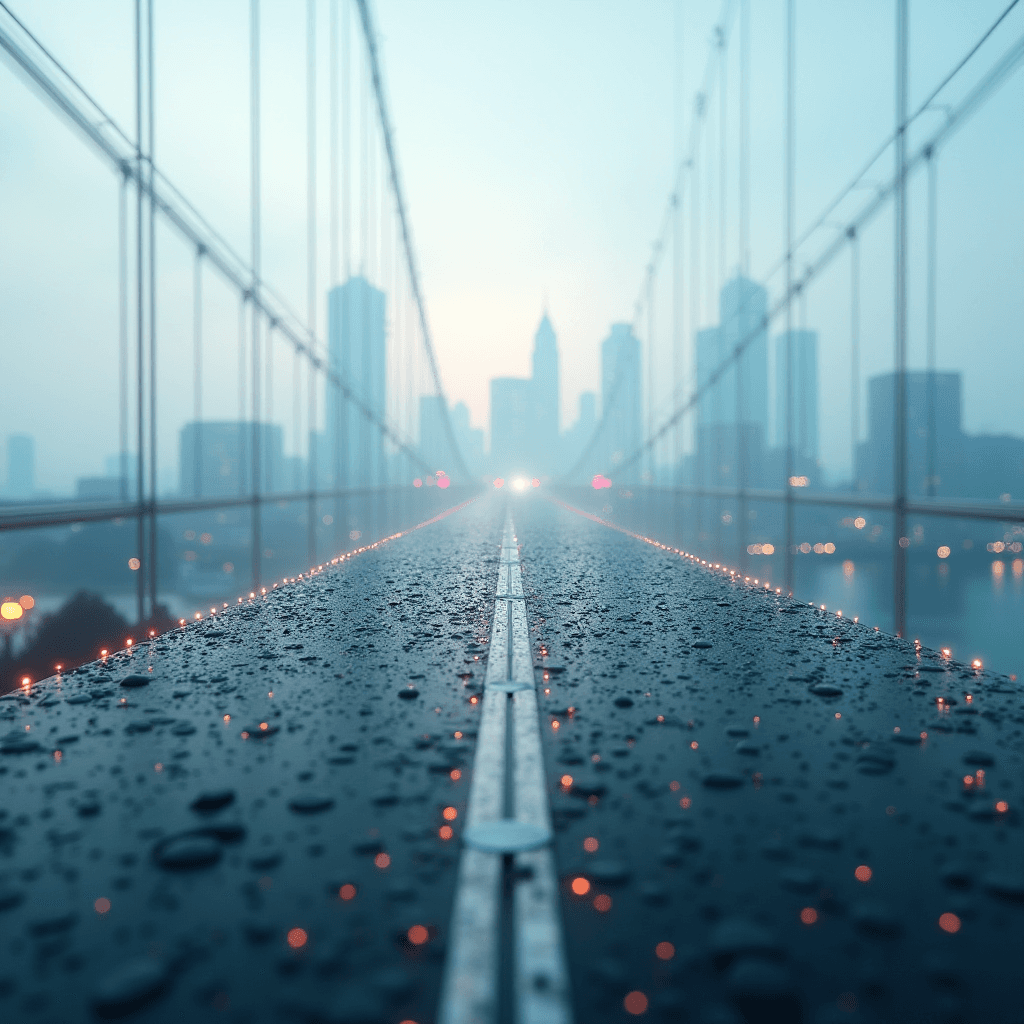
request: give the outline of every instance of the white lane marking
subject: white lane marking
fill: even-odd
[[[513,807],[509,809],[515,819],[551,836],[550,810],[544,776],[540,723],[518,549],[510,516],[503,533],[482,711],[466,825],[496,821],[503,816],[503,788],[507,757],[512,771]],[[495,1024],[498,1018],[499,929],[501,904],[502,854],[483,852],[464,844],[450,932],[452,937],[441,994],[439,1024]],[[517,880],[513,898],[514,1016],[517,1024],[572,1024],[569,984],[559,912],[558,884],[550,842],[541,848],[514,855]],[[512,691],[512,751],[505,750],[508,691]]]
[[[499,947],[503,870],[502,856],[465,846],[461,854],[456,893],[450,926],[451,946],[447,957],[440,1001],[440,1024],[492,1024],[497,1018]],[[498,821],[504,817],[507,695],[498,689],[487,689],[487,683],[505,678],[508,655],[508,616],[505,602],[497,601],[493,618],[481,713],[465,827],[480,823]]]

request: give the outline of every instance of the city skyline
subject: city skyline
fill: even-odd
[[[694,4],[678,26],[670,2],[632,7],[606,0],[583,22],[571,3],[526,6],[514,17],[485,5],[462,5],[436,43],[445,59],[424,67],[423,34],[436,30],[436,9],[384,0],[378,10],[393,105],[442,378],[452,404],[465,402],[474,428],[488,427],[488,380],[528,372],[530,336],[545,293],[560,329],[563,366],[559,404],[574,410],[582,393],[599,390],[600,360],[595,344],[610,323],[629,318],[676,156],[675,138],[687,129],[718,9]],[[116,450],[116,288],[116,189],[93,157],[3,66],[9,103],[0,114],[4,136],[32,140],[3,158],[17,209],[0,196],[0,214],[17,241],[5,255],[3,376],[30,385],[9,397],[11,418],[36,437],[41,485],[51,489],[77,471],[101,473],[103,452]],[[1022,197],[1009,178],[1021,140],[1004,139],[1005,153],[983,132],[967,129],[944,154],[938,181],[940,238],[959,240],[939,266],[938,365],[964,374],[967,430],[1021,433],[1008,379],[971,373],[971,365],[997,365],[1000,349],[1019,334],[1019,243],[1010,239]],[[245,130],[231,111],[245,104],[246,65],[243,5],[201,10],[186,3],[173,10],[157,7],[158,143],[171,175],[242,252],[248,251]],[[797,19],[798,61],[796,231],[804,230],[869,150],[891,132],[890,84],[884,76],[858,81],[857,118],[847,117],[852,99],[838,86],[855,53],[884,66],[891,51],[891,20],[878,5],[859,15],[800,6]],[[697,312],[681,314],[687,333],[711,324],[716,288],[740,265],[758,281],[780,253],[780,217],[773,201],[782,167],[778,136],[764,126],[778,123],[781,38],[776,11],[752,9],[752,73],[760,83],[753,104],[750,253],[740,255],[735,210],[726,211],[723,249],[718,222],[703,236]],[[285,72],[304,47],[302,17],[270,3],[265,33],[280,61],[268,69],[267,232],[266,273],[296,307],[305,299],[302,197],[284,184],[301,163],[301,83]],[[130,19],[120,6],[97,4],[87,24],[61,4],[41,2],[25,16],[122,124],[132,124]],[[174,461],[177,432],[193,413],[185,399],[188,367],[172,365],[167,353],[190,344],[187,308],[193,255],[161,232],[161,358],[170,381],[160,403],[158,467]],[[982,2],[968,9],[948,2],[913,20],[911,103],[922,98],[992,18],[998,5]],[[863,366],[883,366],[890,357],[892,327],[887,218],[863,235]],[[822,373],[845,373],[849,328],[841,272],[800,297],[809,322],[819,323]],[[36,392],[34,351],[58,357],[81,388],[58,388],[53,399],[73,417],[89,418],[101,436],[58,443],[44,410],[25,396]],[[204,298],[210,372],[230,372],[237,309],[211,286]],[[671,287],[660,287],[657,300],[657,410],[663,410],[671,389]],[[910,366],[924,366],[924,260],[910,259]],[[851,464],[848,397],[839,395],[835,418],[842,430],[820,423],[820,446],[828,465]],[[473,96],[455,87],[488,56],[494,67],[512,66],[525,51],[538,71],[518,90],[497,75],[476,75]],[[351,265],[375,276],[392,243],[382,230],[366,252],[354,224]],[[920,173],[910,182],[911,252],[921,251],[927,191]],[[317,258],[321,285],[331,284],[325,188],[321,186]],[[1019,91],[995,93],[984,119],[1020,118]],[[216,51],[217,81],[175,74],[177,67],[197,68]],[[57,297],[31,284],[40,265],[64,282]],[[181,141],[197,131],[213,160],[193,162]],[[826,62],[814,44],[827,27],[844,40]],[[813,151],[804,143],[824,123],[846,126]],[[736,188],[736,140],[727,140],[727,193]],[[491,135],[491,123],[509,123],[515,147]],[[85,395],[107,395],[106,413],[85,409]],[[965,191],[961,184],[981,166],[985,187]],[[955,101],[978,78],[970,68],[949,99]],[[1002,44],[1000,36],[981,48],[978,60],[991,60]],[[317,151],[321,184],[328,175],[328,146]],[[926,117],[912,132],[911,146],[935,124]],[[693,376],[693,349],[686,343],[683,378]],[[731,64],[728,95],[734,117],[736,67]],[[328,138],[324,98],[318,108],[322,141]],[[782,285],[777,271],[768,281],[773,304]],[[565,56],[580,62],[577,76],[564,74]],[[1021,11],[1013,11],[1003,29],[1019,30]],[[482,244],[485,236],[504,239],[500,252]],[[546,33],[531,33],[532,18],[543,18]],[[315,316],[326,339],[326,307]],[[320,60],[327,61],[327,39],[319,38]],[[466,123],[478,126],[472,140],[463,138]],[[497,119],[477,116],[486,108],[502,112]],[[673,53],[683,56],[677,84]],[[69,191],[68,172],[82,183]],[[222,397],[208,389],[206,406]],[[542,188],[538,167],[552,178]]]

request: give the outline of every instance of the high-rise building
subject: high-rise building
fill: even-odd
[[[31,497],[35,490],[34,467],[34,437],[23,434],[14,434],[7,438],[7,470],[5,494],[7,498],[15,500],[25,500]]]
[[[438,396],[420,396],[420,408],[419,449],[433,471],[443,470],[450,475],[457,470],[449,436],[444,424],[444,400]],[[471,428],[468,407],[460,401],[448,412],[453,436],[470,474],[475,477],[482,471],[483,457],[483,430]]]
[[[559,357],[555,332],[546,311],[535,334],[532,362],[533,374],[531,384],[533,410],[530,424],[531,444],[531,459],[534,471],[540,473],[549,473],[557,469],[558,441],[560,430],[560,409],[559,402],[560,386]]]
[[[635,463],[626,468],[623,473],[616,477],[616,467],[635,453],[642,443],[641,351],[639,340],[634,336],[630,324],[612,324],[611,332],[602,344],[602,416],[604,424],[601,443],[605,459],[605,471],[617,482],[633,482],[639,479],[639,464]]]
[[[776,448],[787,448],[787,337],[792,337],[792,382],[793,404],[792,441],[795,456],[806,463],[815,464],[818,459],[818,404],[817,331],[793,330],[789,335],[785,332],[776,338],[776,382],[775,393],[776,405],[775,436]]]
[[[384,419],[386,411],[386,351],[385,294],[358,275],[331,289],[328,299],[329,365],[353,391],[354,395],[378,417]],[[383,435],[353,402],[346,401],[336,388],[327,385],[326,432],[330,454],[330,480],[318,481],[319,486],[379,486],[385,481]],[[322,453],[317,461],[320,466],[324,461]]]
[[[917,371],[906,372],[906,437],[907,493],[911,495],[1013,501],[1024,495],[1024,439],[1016,436],[968,435],[962,429],[962,383],[960,373]],[[872,494],[889,495],[894,494],[895,374],[891,372],[868,379],[868,437],[857,448],[856,487]]]
[[[767,292],[748,278],[738,276],[724,285],[719,298],[719,324],[699,331],[696,338],[696,376],[700,395],[697,412],[697,450],[694,464],[701,484],[709,486],[737,487],[741,480],[738,462],[741,446],[745,467],[742,476],[748,486],[759,482],[768,427],[767,315]],[[741,355],[736,360],[733,353],[742,345]]]
[[[293,474],[286,471],[283,455],[283,431],[280,425],[262,422],[254,434],[253,423],[246,421],[205,421],[188,423],[181,430],[179,437],[179,494],[194,498],[231,497],[248,494],[252,489],[253,447],[254,437],[259,446],[260,481],[259,488],[262,494],[295,490]]]
[[[562,438],[561,451],[562,464],[565,471],[571,470],[583,455],[593,436],[597,425],[596,406],[596,393],[587,391],[579,395],[579,414],[575,423],[565,431]],[[590,468],[588,459],[588,466],[581,467],[584,472]]]
[[[500,477],[514,472],[533,471],[530,462],[530,445],[531,435],[530,424],[533,408],[531,380],[523,378],[496,378],[491,380],[490,410],[491,416],[490,444],[492,470]]]
[[[730,355],[738,345],[744,345],[744,350],[738,362],[740,369],[739,389],[737,385],[735,362],[721,384],[724,400],[730,402],[733,410],[739,394],[740,410],[739,421],[760,428],[761,436],[767,439],[768,431],[767,292],[763,287],[744,277],[738,275],[723,287],[720,297],[720,354],[724,357]]]

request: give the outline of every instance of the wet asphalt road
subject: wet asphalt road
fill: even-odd
[[[1020,966],[1024,945],[1024,710],[1021,687],[727,578],[533,495],[513,500],[541,704],[566,943],[577,1024],[629,1021],[1023,1021]],[[431,1022],[435,1020],[475,739],[506,496],[499,494],[225,614],[0,703],[0,1020],[57,1022],[123,1018],[139,1021]]]

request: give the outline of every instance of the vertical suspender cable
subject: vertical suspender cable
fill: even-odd
[[[338,0],[330,0],[329,49],[329,79],[330,165],[329,193],[330,199],[330,287],[335,287],[339,282],[339,258],[340,254],[338,177],[339,171],[338,88]]]
[[[143,248],[144,242],[143,201],[144,193],[142,128],[143,124],[141,15],[141,0],[135,1],[136,124],[136,160],[137,164],[136,183],[136,220],[137,232],[136,243],[137,388],[137,475],[136,484],[138,509],[136,541],[140,566],[137,579],[137,616],[139,623],[145,622],[145,573],[149,570],[146,564],[145,537],[146,523],[145,519],[144,434],[145,429],[144,410],[144,332],[145,328]]]
[[[330,0],[329,15],[329,104],[330,164],[329,187],[330,219],[330,255],[329,280],[331,290],[339,285],[340,263],[339,192],[339,102],[338,6],[339,0]],[[340,390],[335,386],[333,402],[325,401],[325,427],[324,436],[327,453],[331,454],[332,468],[332,488],[335,492],[333,500],[333,549],[336,554],[340,548],[337,542],[341,514],[339,488],[337,425],[338,410],[343,398]],[[327,325],[328,345],[328,364],[336,373],[337,367],[332,365],[331,326],[329,321]],[[332,386],[329,380],[325,384],[325,389]]]
[[[295,346],[293,355],[292,376],[292,428],[294,459],[294,470],[291,486],[296,493],[302,488],[301,455],[301,381],[302,356],[299,347]]]
[[[672,201],[673,211],[672,258],[672,308],[673,398],[681,393],[683,384],[683,332],[682,325],[684,294],[684,258],[682,232],[683,200],[682,191],[682,176],[680,171]],[[673,111],[675,167],[681,168],[684,149],[683,126],[683,19],[681,3],[673,4],[674,30],[675,83]],[[682,541],[679,533],[682,444],[681,440],[682,422],[675,424],[672,441],[672,482],[673,487],[672,520],[672,535],[676,545]]]
[[[898,637],[905,635],[906,617],[906,511],[907,465],[906,400],[906,331],[907,327],[906,294],[906,140],[908,69],[908,39],[907,0],[896,0],[896,122],[895,171],[897,184],[895,194],[895,259],[895,314],[894,337],[895,344],[894,445],[894,567],[893,574],[894,628]]]
[[[745,338],[750,328],[747,312],[748,292],[746,280],[747,274],[749,236],[748,153],[748,113],[749,7],[748,0],[739,0],[739,120],[738,203],[739,223],[738,272],[740,295],[738,339]],[[744,406],[745,391],[743,371],[746,353],[736,358],[736,398],[737,422],[736,441],[738,506],[737,511],[737,545],[740,569],[745,572],[747,565],[747,499],[746,495],[747,475],[747,446],[741,423],[741,411]],[[747,436],[753,438],[752,428]],[[749,422],[753,423],[753,410]],[[754,390],[752,385],[750,392],[752,397]]]
[[[646,304],[647,308],[647,406],[647,436],[653,435],[654,411],[654,375],[655,355],[654,351],[655,337],[655,312],[654,308],[655,296],[655,271],[653,261],[648,272]],[[647,451],[648,475],[648,486],[653,487],[655,483],[656,458],[653,444]]]
[[[937,258],[937,154],[930,147],[927,152],[928,184],[927,292],[927,444],[927,495],[935,497],[937,481],[936,470],[937,441],[936,434],[936,314],[937,292],[936,286]]]
[[[794,407],[792,286],[793,282],[793,265],[794,145],[794,93],[795,45],[794,0],[787,0],[786,9],[785,129],[785,142],[784,171],[785,181],[784,224],[786,253],[785,268],[786,306],[785,311],[785,409],[786,413],[785,494],[785,568],[784,583],[787,593],[792,593],[794,585],[794,495],[791,481],[794,471],[793,411]]]
[[[273,465],[274,449],[272,435],[273,413],[273,344],[277,320],[271,316],[267,323],[264,366],[265,378],[264,419],[267,428],[265,432],[263,454],[264,464],[263,489],[266,494],[271,494],[274,488]]]
[[[260,316],[259,306],[261,245],[260,226],[260,45],[259,0],[250,0],[250,92],[251,140],[251,201],[252,287],[252,450],[251,454],[252,476],[251,486],[252,500],[251,522],[252,530],[252,577],[254,591],[260,587],[262,552],[260,494],[260,419],[259,386]]]
[[[202,492],[203,439],[202,434],[202,267],[204,249],[201,245],[196,248],[194,260],[193,295],[194,316],[193,329],[194,365],[194,378],[193,382],[194,398],[193,469],[193,496],[199,498]]]
[[[118,262],[119,278],[119,497],[123,504],[128,501],[128,434],[129,428],[128,333],[128,169],[124,164],[119,189],[119,258]]]
[[[724,19],[719,31],[720,94],[719,111],[719,258],[718,293],[720,297],[726,283],[726,193],[727,157],[727,52]],[[720,389],[722,411],[719,430],[716,436],[716,476],[720,487],[724,482],[721,478],[721,464],[725,456],[721,449],[724,438],[726,397],[724,383]],[[722,538],[723,513],[720,501],[716,513],[716,553],[721,557],[725,557],[724,542]],[[725,325],[720,303],[720,354],[724,356]],[[734,410],[734,429],[739,433],[739,406]],[[739,360],[737,360],[736,375],[739,380]]]
[[[338,0],[341,4],[342,54],[341,81],[341,199],[342,271],[346,286],[346,296],[341,305],[341,321],[340,330],[345,339],[339,353],[342,364],[339,372],[349,381],[349,368],[346,362],[346,353],[350,344],[351,316],[352,235],[351,212],[352,175],[351,144],[351,0]],[[342,395],[337,405],[335,432],[335,486],[339,489],[349,487],[349,429],[350,410],[346,395]],[[348,501],[346,497],[344,516],[337,512],[335,518],[335,546],[338,551],[348,538]],[[339,498],[339,511],[342,506]]]
[[[343,274],[346,281],[351,277],[351,179],[352,175],[351,162],[351,52],[350,39],[351,21],[350,0],[339,0],[343,5],[341,14],[342,32],[342,118],[341,123],[342,145],[342,246]]]
[[[367,261],[367,253],[369,245],[368,234],[368,209],[367,204],[368,184],[368,150],[369,96],[368,75],[365,58],[360,64],[359,83],[360,182],[360,276],[368,277],[369,272]]]
[[[691,280],[690,311],[691,345],[697,355],[701,306],[700,209],[701,193],[700,156],[699,150],[693,156],[691,172],[690,208],[691,228]],[[703,521],[704,499],[700,492],[704,486],[705,472],[707,424],[701,414],[701,406],[698,404],[696,417],[694,470],[696,478],[694,484],[696,503],[694,546],[700,548]],[[704,95],[699,93],[695,101],[694,115],[698,122],[703,121]],[[706,410],[708,403],[706,399],[702,404]],[[699,122],[695,133],[701,131]]]
[[[860,490],[860,480],[858,471],[857,456],[860,434],[860,341],[859,337],[860,321],[860,284],[859,235],[856,227],[851,225],[846,232],[850,242],[851,270],[851,352],[851,464],[855,490]]]
[[[248,291],[242,291],[239,296],[238,341],[238,422],[239,458],[238,468],[239,496],[244,495],[249,490],[247,477],[249,462],[248,455],[249,439],[246,427],[247,390],[246,373],[247,354],[246,307],[249,295]]]
[[[156,616],[158,576],[157,567],[157,521],[156,514],[157,492],[157,423],[156,418],[157,376],[156,347],[157,333],[156,308],[156,200],[152,188],[155,181],[154,31],[153,26],[153,0],[148,0],[147,27],[148,53],[148,101],[149,181],[151,189],[149,207],[149,370],[150,392],[149,414],[150,422],[150,461],[149,470],[151,499],[149,533],[149,568],[147,576],[150,593],[149,610],[151,618]]]
[[[307,266],[308,304],[307,315],[311,351],[315,343],[317,319],[316,246],[316,35],[315,15],[316,0],[307,0],[307,240]],[[315,496],[317,485],[317,418],[316,409],[317,387],[317,369],[311,358],[308,365],[309,403],[309,488],[308,511],[308,555],[311,567],[316,565],[317,547],[316,539],[317,505]]]

